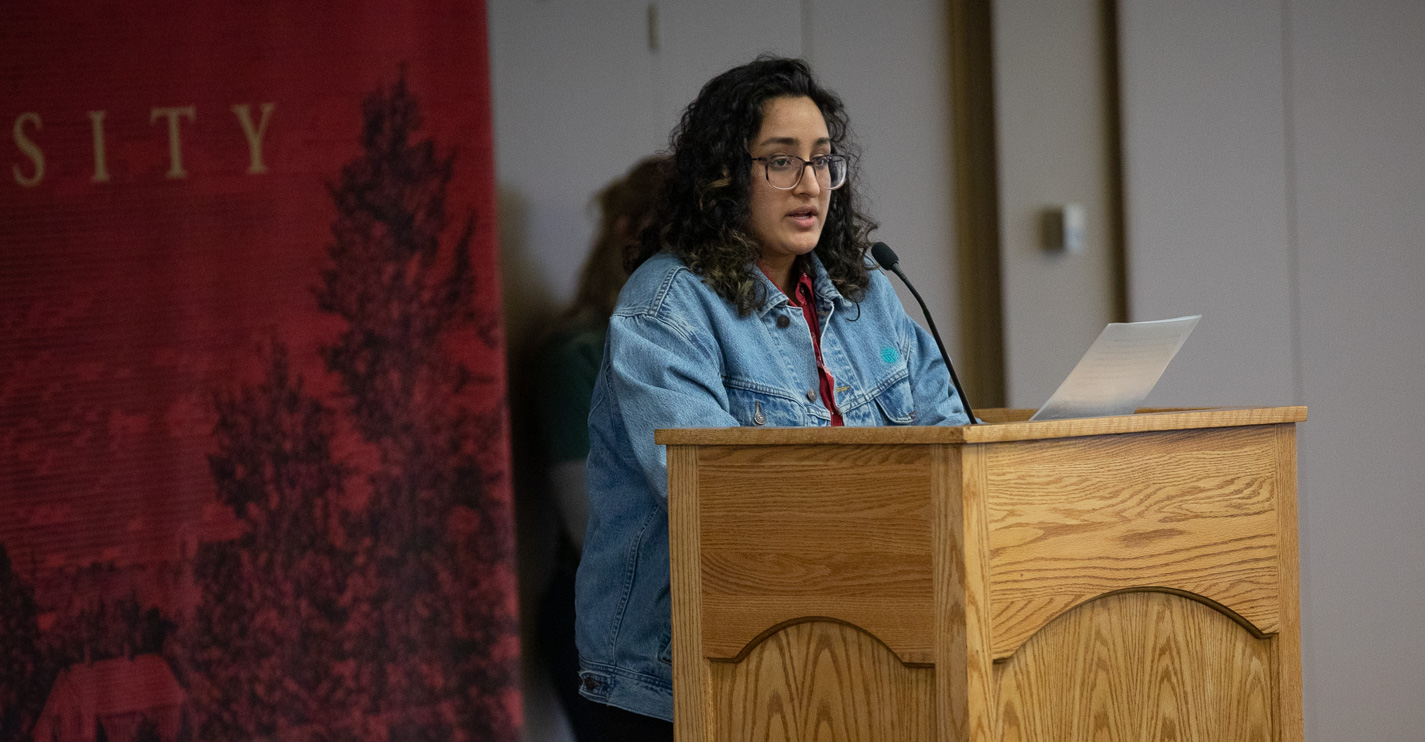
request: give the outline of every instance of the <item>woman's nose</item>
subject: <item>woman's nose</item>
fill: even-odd
[[[803,166],[802,176],[799,181],[795,191],[800,194],[804,193],[813,196],[819,195],[822,187],[818,179],[816,170],[814,166],[811,162],[806,162]]]

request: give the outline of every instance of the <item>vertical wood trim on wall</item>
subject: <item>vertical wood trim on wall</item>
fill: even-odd
[[[1296,129],[1297,116],[1293,72],[1293,60],[1292,9],[1290,0],[1282,0],[1281,13],[1281,26],[1283,125],[1283,140],[1285,183],[1284,187],[1287,243],[1287,276],[1289,291],[1291,336],[1293,401],[1299,404],[1305,401],[1302,313],[1300,220],[1299,216]]]
[[[999,407],[1005,404],[1004,336],[1001,291],[998,185],[994,104],[991,0],[950,0],[950,35],[957,246],[963,342],[959,359],[974,406]]]
[[[1112,296],[1112,313],[1114,321],[1123,322],[1129,321],[1127,278],[1126,213],[1123,184],[1124,180],[1121,94],[1120,90],[1118,0],[1101,0],[1101,14],[1104,69],[1104,99],[1102,103],[1105,119],[1105,149],[1108,159],[1106,163],[1107,203],[1109,213],[1108,234],[1108,248],[1110,252]]]

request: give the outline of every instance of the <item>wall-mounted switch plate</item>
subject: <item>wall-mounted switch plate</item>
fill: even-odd
[[[1083,252],[1085,245],[1085,231],[1086,215],[1084,207],[1079,204],[1062,204],[1048,207],[1042,215],[1043,246],[1049,250],[1076,253]]]

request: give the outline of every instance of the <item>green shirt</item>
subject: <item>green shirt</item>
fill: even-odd
[[[545,461],[550,464],[586,459],[589,451],[588,418],[593,388],[601,363],[606,327],[585,321],[557,334],[545,345],[539,356],[537,368],[538,382],[535,394],[540,423],[540,439]]]

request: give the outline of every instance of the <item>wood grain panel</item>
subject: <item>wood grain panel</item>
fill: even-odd
[[[730,742],[877,742],[884,740],[931,742],[935,723],[933,708],[934,671],[926,667],[905,667],[883,643],[854,627],[832,622],[807,622],[783,628],[753,648],[742,662],[710,662],[715,714],[722,721],[713,739]]]
[[[759,635],[787,621],[815,615],[859,625],[883,640],[907,662],[930,662],[933,641],[930,472],[928,446],[791,446],[774,448],[700,448],[698,484],[704,657],[726,659],[736,657]]]
[[[1257,639],[1233,620],[1204,604],[1177,595],[1147,592],[1115,594],[1087,603],[1056,619],[1028,641],[1012,659],[996,666],[1003,742],[1266,742],[1277,739],[1273,689],[1275,677],[1273,639]]]
[[[988,447],[989,495],[987,503],[991,540],[995,657],[1006,658],[1035,631],[1067,609],[1101,594],[1134,587],[1171,588],[1203,596],[1230,609],[1264,633],[1275,633],[1280,625],[1277,492],[1280,486],[1275,427],[1258,426],[1206,431],[1184,431],[1084,439],[1020,442]]]

